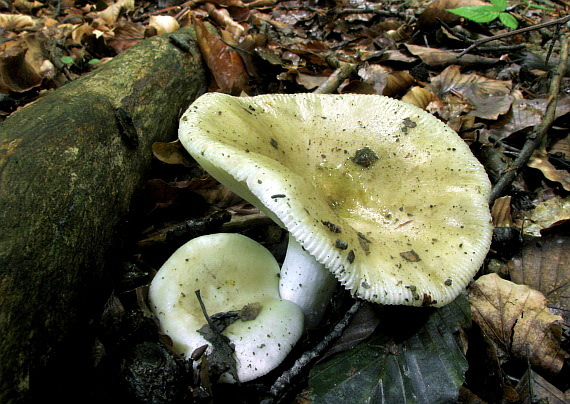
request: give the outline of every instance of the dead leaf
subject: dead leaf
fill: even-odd
[[[106,25],[111,26],[117,21],[122,11],[134,11],[135,7],[135,3],[134,0],[119,0],[103,10],[99,12],[94,13],[94,18],[102,22]]]
[[[436,98],[434,94],[428,90],[419,86],[415,86],[402,97],[401,100],[412,105],[414,105],[422,109],[426,109],[429,104]]]
[[[208,31],[203,21],[193,16],[192,19],[196,32],[197,42],[201,52],[216,82],[222,92],[234,95],[238,95],[243,92],[248,92],[248,85],[249,77],[244,64],[238,53],[223,41]]]
[[[23,30],[21,29],[29,28],[34,26],[34,21],[31,16],[24,15],[18,14],[8,14],[0,13],[0,28],[6,31]]]
[[[506,197],[497,198],[493,204],[491,212],[492,219],[494,227],[510,227],[514,226],[511,214],[511,196],[504,196]]]
[[[478,65],[493,65],[499,62],[501,60],[494,58],[490,58],[476,55],[468,54],[463,55],[461,58],[457,58],[458,53],[434,48],[430,48],[409,44],[405,44],[405,45],[409,52],[417,56],[426,64],[433,67],[445,67],[451,65],[471,66]]]
[[[27,45],[23,40],[15,46],[5,51],[0,54],[0,92],[7,93],[11,91],[16,92],[23,92],[40,85],[42,81],[42,76],[36,70],[30,61],[31,56],[33,59],[33,54],[28,55],[29,50]]]
[[[479,278],[469,289],[469,298],[473,319],[481,328],[484,333],[491,338],[498,348],[516,358],[522,360],[530,359],[531,364],[556,375],[563,366],[566,353],[560,346],[562,331],[562,317],[551,313],[546,306],[546,299],[541,293],[524,285],[519,285],[501,278],[495,274],[489,274]]]
[[[515,132],[529,129],[537,125],[543,119],[548,100],[543,98],[538,99],[518,99],[513,101],[511,108],[508,113],[503,116],[496,123],[492,125],[489,132],[493,136],[498,140],[500,140]],[[558,100],[556,108],[555,117],[557,118],[570,112],[570,96],[561,94]]]
[[[193,159],[186,150],[181,144],[178,138],[176,141],[170,142],[155,142],[152,146],[152,151],[154,156],[161,161],[168,164],[180,164],[189,167],[195,164]]]
[[[557,387],[550,383],[544,378],[537,373],[530,369],[523,375],[515,390],[518,394],[518,398],[517,402],[524,403],[538,403],[561,404],[567,404],[570,400],[570,389],[565,392],[560,391]]]
[[[548,158],[548,153],[543,150],[535,150],[530,160],[527,164],[530,167],[540,170],[546,178],[552,181],[560,183],[566,191],[570,191],[570,173],[566,170],[559,170],[554,167],[550,162]]]
[[[511,278],[514,282],[526,285],[543,293],[547,300],[547,305],[554,313],[562,316],[566,324],[570,326],[570,270],[570,237],[555,235],[542,238],[525,246],[519,254],[513,258],[510,273]]]
[[[437,76],[433,78],[427,88],[437,96],[448,103],[456,101],[465,102],[474,107],[466,113],[484,119],[497,119],[499,116],[508,112],[515,98],[511,94],[512,81],[494,80],[473,73],[465,74],[461,73],[461,68],[457,65],[453,65],[448,67]]]
[[[537,237],[542,236],[541,231],[546,230],[556,225],[559,225],[568,220],[570,220],[570,197],[562,199],[561,197],[556,196],[537,205],[527,216],[523,224],[522,229],[525,234]]]
[[[475,6],[486,5],[490,4],[480,0],[435,0],[429,4],[419,17],[416,26],[416,31],[427,34],[441,25],[438,19],[449,25],[455,24],[461,20],[461,17],[445,10],[468,6]]]

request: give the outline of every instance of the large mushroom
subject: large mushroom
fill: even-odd
[[[303,333],[303,313],[300,307],[289,301],[280,298],[278,281],[279,265],[270,252],[261,245],[242,235],[221,233],[194,238],[177,250],[163,265],[153,279],[149,292],[151,307],[159,320],[161,331],[172,339],[174,351],[188,358],[200,347],[207,346],[206,354],[212,354],[214,348],[224,352],[222,348],[232,346],[235,351],[227,354],[224,363],[231,370],[222,374],[221,381],[234,382],[236,377],[241,382],[246,382],[266,374],[282,362]],[[240,315],[223,330],[216,330],[227,338],[227,345],[223,342],[216,345],[216,338],[205,338],[216,333],[206,331],[198,332],[208,323],[198,298],[195,294],[196,289],[200,291],[202,303],[210,315],[240,311]]]
[[[217,180],[257,207],[290,233],[290,244],[281,273],[281,296],[297,303],[304,309],[310,327],[317,322],[334,286],[329,273],[356,296],[376,303],[420,306],[441,306],[450,302],[464,289],[482,263],[490,244],[492,228],[488,206],[490,183],[484,169],[458,135],[439,120],[418,108],[387,97],[366,95],[327,95],[307,94],[234,97],[218,93],[208,93],[192,104],[180,120],[179,137],[184,147]]]

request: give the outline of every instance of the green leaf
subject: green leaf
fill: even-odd
[[[453,9],[447,9],[445,10],[465,18],[474,22],[481,23],[485,23],[490,22],[498,18],[500,13],[496,10],[494,6],[471,6],[467,7],[461,7]]]
[[[497,11],[505,11],[507,7],[507,1],[505,0],[490,0],[490,1],[493,5]]]
[[[95,59],[91,59],[88,61],[88,65],[92,65],[96,64],[100,62],[100,59],[93,58]]]
[[[60,59],[62,63],[67,64],[72,64],[74,63],[74,59],[70,56],[62,56]]]
[[[518,22],[514,16],[508,13],[500,13],[499,16],[500,21],[507,27],[512,29],[516,29],[518,26]]]
[[[459,389],[464,381],[464,374],[468,366],[458,335],[459,329],[470,326],[471,321],[469,304],[466,297],[462,295],[452,303],[440,309],[386,308],[393,311],[392,319],[384,319],[373,336],[355,347],[316,365],[309,374],[309,387],[313,404],[333,403],[337,404],[384,403],[453,403],[457,400]],[[401,336],[401,329],[408,327],[416,327],[413,331]]]

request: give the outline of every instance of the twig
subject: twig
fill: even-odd
[[[313,93],[320,94],[330,94],[336,91],[340,85],[344,82],[344,80],[351,76],[356,69],[357,65],[355,64],[339,61],[335,56],[330,56],[326,58],[330,66],[336,69],[318,88],[313,91]]]
[[[553,75],[550,82],[549,96],[545,113],[542,120],[534,129],[528,137],[519,155],[496,183],[491,192],[490,201],[491,204],[502,195],[508,185],[512,183],[519,171],[528,161],[536,148],[540,145],[548,130],[554,121],[561,80],[565,75],[568,58],[568,36],[562,36],[561,41],[560,60],[558,65],[553,71]]]
[[[303,354],[294,364],[291,368],[283,373],[275,382],[272,386],[269,393],[272,396],[262,401],[262,404],[269,404],[274,403],[287,387],[290,383],[292,379],[301,373],[305,369],[308,364],[320,355],[327,349],[331,342],[340,337],[354,316],[363,305],[362,301],[358,299],[345,314],[343,318],[338,322],[330,333],[324,337],[324,339],[313,349]]]
[[[474,43],[457,55],[458,59],[480,45],[491,41],[500,39],[518,34],[540,29],[555,25],[560,25],[564,24],[570,20],[570,15],[568,15],[559,19],[515,30],[504,33],[498,34],[490,37],[477,40]]]

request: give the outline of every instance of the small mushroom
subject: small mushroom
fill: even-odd
[[[309,314],[319,305],[318,300],[304,304],[311,289],[322,292],[329,271],[356,296],[373,302],[388,304],[441,306],[450,302],[462,291],[481,265],[490,245],[492,229],[487,201],[491,186],[484,169],[460,137],[438,119],[414,106],[387,97],[366,95],[327,95],[307,94],[234,97],[217,93],[208,93],[197,100],[181,118],[179,136],[184,147],[213,177],[256,206],[289,232],[292,239],[281,275],[281,295],[300,304],[313,319],[319,319],[319,313]],[[304,271],[288,270],[292,262],[299,262]]]
[[[211,353],[213,349],[211,342],[198,332],[207,322],[195,292],[199,289],[202,301],[209,315],[240,310],[245,306],[257,308],[248,316],[242,315],[221,331],[233,346],[238,379],[241,383],[252,380],[269,372],[281,363],[300,337],[304,329],[303,320],[304,315],[300,307],[289,301],[280,298],[278,285],[279,265],[269,251],[251,239],[239,234],[213,234],[192,239],[177,250],[163,265],[153,279],[149,291],[149,297],[152,309],[159,319],[161,331],[172,339],[174,350],[188,359],[197,348],[208,345],[207,353]],[[233,381],[227,372],[222,377],[222,381]]]

